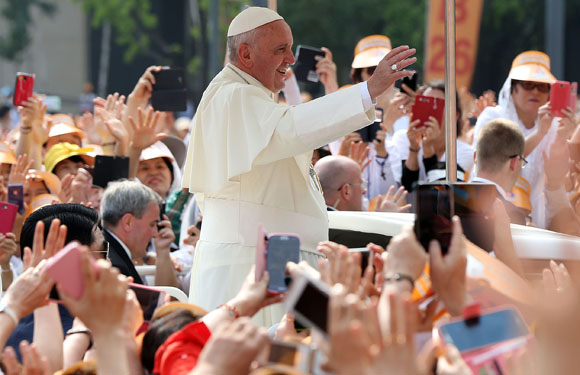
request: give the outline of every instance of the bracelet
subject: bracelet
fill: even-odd
[[[2,267],[1,272],[2,273],[12,273],[13,271],[11,267],[7,269],[3,269]]]
[[[66,332],[66,336],[68,337],[68,336],[76,334],[85,334],[88,336],[89,340],[89,345],[87,349],[86,348],[87,351],[91,349],[93,346],[93,340],[91,331],[88,329],[82,329],[74,330],[71,328],[70,330]]]
[[[421,150],[419,149],[414,149],[410,147],[409,146],[409,150],[412,152],[418,152]]]
[[[407,281],[411,284],[411,289],[414,289],[414,280],[410,275],[397,273],[387,273],[384,278],[384,283],[388,282],[392,282]]]
[[[116,142],[114,141],[112,142],[103,143],[101,146],[103,147],[112,146],[116,145]]]
[[[32,131],[32,127],[20,127],[20,132],[23,134],[27,134],[31,132]]]
[[[236,319],[240,317],[240,314],[238,310],[234,305],[224,304],[219,307],[222,308],[222,307],[233,314],[234,319]]]

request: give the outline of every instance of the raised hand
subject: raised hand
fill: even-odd
[[[35,227],[32,250],[28,247],[24,247],[23,268],[25,270],[32,267],[36,267],[43,259],[48,259],[53,256],[64,247],[67,233],[67,227],[64,225],[60,225],[60,219],[54,219],[51,223],[46,241],[44,241],[44,224],[42,221],[38,221]]]
[[[345,246],[329,241],[325,241],[318,244],[317,250],[326,256],[327,260],[319,262],[319,269],[322,280],[331,286],[338,284],[343,284],[349,293],[358,293],[361,283],[361,253],[355,253],[351,254]]]
[[[402,185],[395,193],[394,190],[396,186],[392,185],[387,192],[386,196],[379,196],[376,208],[376,211],[381,212],[396,212],[401,213],[406,212],[413,206],[410,204],[405,204],[405,199],[408,193]]]
[[[368,91],[372,99],[375,99],[383,93],[399,79],[412,76],[415,73],[404,69],[417,61],[416,57],[411,57],[417,51],[413,48],[409,48],[409,46],[400,46],[391,50],[381,61],[367,82]]]
[[[430,262],[430,275],[433,288],[443,302],[448,312],[454,316],[458,316],[462,313],[466,298],[466,268],[467,264],[466,243],[459,218],[455,215],[452,220],[452,237],[448,252],[445,256],[442,255],[439,243],[435,240],[431,241],[429,248]]]
[[[343,138],[343,139],[340,146],[338,154],[344,156],[349,156],[351,148],[351,145],[354,143],[362,142],[362,138],[360,134],[355,132],[352,133],[348,134]]]
[[[23,154],[18,156],[17,163],[13,165],[10,171],[8,182],[8,184],[18,184],[23,185],[26,180],[26,175],[28,171],[33,165],[33,160],[28,161],[27,154]]]
[[[23,362],[21,366],[19,363],[15,352],[12,347],[8,347],[4,350],[3,357],[3,363],[5,367],[5,375],[50,375],[49,367],[47,358],[41,355],[33,344],[29,344],[26,340],[20,343],[20,350]]]
[[[33,140],[37,145],[41,145],[45,143],[48,138],[49,128],[44,126],[44,117],[48,106],[43,105],[42,99],[36,94],[33,94],[28,100],[24,101],[22,106],[19,110],[21,117],[22,124],[21,131],[23,135],[32,132]]]
[[[348,156],[352,159],[358,164],[361,169],[361,172],[365,170],[368,165],[370,164],[371,160],[368,156],[370,151],[370,147],[363,142],[354,142],[350,144],[350,151]]]
[[[140,107],[137,112],[137,122],[133,117],[129,117],[129,122],[131,125],[133,131],[133,135],[130,147],[135,150],[143,151],[142,150],[167,137],[167,134],[163,133],[156,133],[156,125],[160,115],[160,112],[155,111],[155,113],[151,107],[143,113]]]
[[[336,64],[333,62],[332,53],[327,47],[321,47],[325,54],[325,57],[317,61],[316,68],[316,73],[320,75],[320,80],[325,88],[325,94],[329,94],[338,91],[337,70]]]

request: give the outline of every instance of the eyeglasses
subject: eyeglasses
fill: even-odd
[[[525,168],[528,163],[528,161],[523,157],[524,156],[520,154],[517,154],[509,156],[509,160],[510,159],[518,157],[522,162],[522,168]]]
[[[96,253],[101,255],[103,258],[104,259],[108,259],[109,255],[109,242],[105,240],[103,240],[102,247],[103,250],[95,251],[91,251],[92,253]]]
[[[361,179],[363,180],[359,183],[346,183],[340,186],[337,190],[338,191],[340,191],[344,185],[352,185],[350,186],[360,185],[363,190],[367,190],[368,188],[368,181],[365,179]]]
[[[537,88],[539,92],[544,93],[548,93],[550,90],[550,85],[547,83],[542,83],[530,81],[525,81],[513,80],[513,83],[516,84],[520,85],[523,89],[527,91],[531,91]]]

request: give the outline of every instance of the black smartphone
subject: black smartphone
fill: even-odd
[[[492,251],[495,238],[494,222],[493,217],[493,205],[497,196],[497,190],[494,184],[472,183],[452,183],[453,195],[453,214],[459,216],[464,234],[469,240],[479,247],[488,252]]]
[[[410,77],[405,77],[402,79],[397,81],[395,85],[395,87],[404,92],[402,88],[403,84],[407,85],[411,90],[415,91],[417,90],[418,82],[418,77],[417,72]]]
[[[184,111],[187,109],[187,92],[185,84],[185,71],[181,68],[173,68],[165,67],[158,72],[153,72],[155,79],[155,83],[153,86],[153,90],[151,99],[151,103],[154,109],[160,111],[173,111],[171,112]]]
[[[106,188],[109,182],[115,181],[121,179],[127,179],[129,176],[129,157],[121,157],[98,155],[95,158],[93,174],[93,185],[99,186],[103,188]]]
[[[314,328],[326,335],[328,331],[328,310],[330,290],[328,286],[320,281],[311,278],[305,275],[299,275],[293,282],[286,300],[287,309],[295,315],[297,322],[305,326]]]
[[[140,305],[143,312],[145,322],[146,321],[150,321],[154,313],[157,308],[163,305],[165,296],[165,292],[159,289],[131,283],[129,286],[134,292]]]
[[[288,262],[300,263],[300,241],[298,236],[292,235],[281,235],[273,234],[268,237],[266,256],[266,270],[268,271],[270,278],[267,290],[271,293],[278,294],[285,293],[288,289],[290,278],[286,273],[286,266]]]
[[[21,184],[12,184],[8,186],[8,202],[14,204],[18,206],[18,213],[22,215],[24,213],[23,196],[23,185]]]
[[[416,215],[414,226],[414,230],[417,238],[427,252],[429,248],[429,244],[431,240],[437,240],[441,247],[443,254],[446,254],[450,244],[452,231],[452,206],[453,196],[451,186],[447,184],[419,184],[414,188],[414,193],[415,200],[414,204]]]
[[[379,130],[381,130],[381,122],[377,120],[369,125],[356,131],[356,132],[360,134],[363,142],[371,142],[376,139],[376,135]]]
[[[164,201],[159,205],[160,213],[159,221],[163,221],[164,219],[165,212],[166,208],[166,202]],[[157,226],[158,230],[161,230],[163,227],[158,224]]]
[[[298,45],[296,51],[296,62],[293,68],[297,80],[303,82],[313,82],[315,83],[319,81],[319,76],[316,72],[316,65],[319,60],[325,56],[325,53],[321,49],[304,45]]]

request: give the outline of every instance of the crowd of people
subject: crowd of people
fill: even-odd
[[[433,116],[425,123],[412,118],[416,95],[445,99],[444,82],[425,82],[414,89],[404,84],[395,89],[394,82],[413,75],[414,49],[406,46],[393,47],[387,35],[370,35],[355,45],[350,84],[340,86],[331,50],[325,49],[315,68],[326,95],[312,100],[301,93],[290,65],[294,64],[291,29],[277,13],[263,8],[248,8],[233,20],[228,31],[229,61],[208,87],[192,120],[152,109],[150,102],[159,66],[148,67],[127,97],[118,93],[82,100],[82,113],[48,113],[41,94],[36,92],[17,109],[6,96],[0,107],[0,202],[13,202],[20,186],[23,202],[8,232],[0,234],[1,299],[0,304],[0,366],[5,374],[324,374],[473,374],[456,346],[431,338],[434,328],[452,317],[459,317],[473,301],[467,291],[467,244],[459,217],[453,217],[451,242],[445,255],[436,240],[426,250],[409,226],[387,243],[366,245],[372,260],[364,267],[361,255],[328,240],[328,211],[414,212],[413,193],[417,183],[445,180],[445,126]],[[525,315],[536,344],[513,354],[498,374],[573,374],[578,366],[580,327],[574,315],[580,303],[574,272],[553,261],[544,271],[539,285],[529,280],[515,249],[509,223],[541,228],[580,237],[580,116],[575,104],[554,117],[548,96],[555,81],[547,54],[529,50],[517,55],[499,95],[490,90],[478,97],[461,88],[457,94],[457,180],[495,185],[493,252],[484,256],[496,258],[536,293]],[[300,234],[302,263],[287,263],[286,272],[292,279],[307,275],[329,287],[327,331],[303,330],[281,303],[285,296],[268,293],[268,272],[261,279],[255,275],[258,223],[272,232]],[[47,263],[72,241],[79,242],[83,293],[76,299],[47,272]],[[131,285],[177,288],[189,296],[189,304],[167,298],[147,320]],[[281,342],[315,354],[306,371],[298,355],[293,363],[273,363],[272,348]],[[378,113],[381,126],[373,140],[364,140],[357,130],[374,121]],[[103,186],[96,183],[105,175],[113,176]],[[105,169],[124,164],[123,172]],[[9,216],[3,210],[0,223]]]

